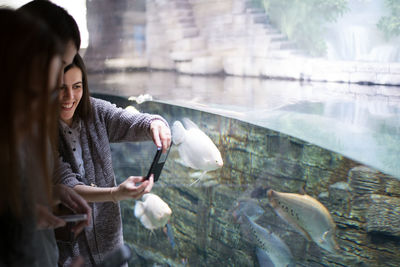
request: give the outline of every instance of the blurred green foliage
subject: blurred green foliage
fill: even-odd
[[[397,36],[400,35],[400,0],[385,0],[385,3],[390,12],[390,16],[383,16],[379,21],[377,25],[377,26],[384,34],[386,39],[390,40],[389,39]]]
[[[271,23],[275,25],[284,34],[292,41],[296,43],[299,48],[303,49],[313,56],[321,56],[326,54],[326,44],[324,38],[324,27],[327,23],[336,21],[339,16],[348,11],[348,0],[260,0],[263,5],[266,12],[270,19]]]

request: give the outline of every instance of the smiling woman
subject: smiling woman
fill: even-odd
[[[83,256],[87,265],[96,265],[103,261],[106,255],[121,245],[123,241],[120,209],[118,201],[129,199],[137,199],[152,189],[153,183],[153,176],[148,180],[141,176],[130,176],[117,187],[111,159],[110,142],[139,141],[152,139],[156,145],[166,151],[171,141],[171,134],[167,123],[161,116],[142,113],[133,113],[117,107],[109,102],[94,98],[89,96],[89,92],[85,66],[81,57],[77,53],[72,64],[66,67],[64,75],[63,85],[60,89],[59,103],[61,112],[59,133],[60,139],[59,151],[63,160],[69,164],[74,177],[63,177],[58,181],[72,188],[93,205],[93,224],[85,230],[85,235],[78,235],[76,239],[69,242],[58,242],[60,253],[60,264],[64,266],[70,262],[71,258],[77,255]]]
[[[60,114],[61,120],[71,127],[72,123],[74,114],[82,98],[83,94],[83,84],[82,71],[76,65],[72,64],[65,68],[64,73],[65,71],[64,82],[60,90],[59,99],[61,106]]]

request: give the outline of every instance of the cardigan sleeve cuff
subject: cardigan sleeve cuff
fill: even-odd
[[[72,177],[68,178],[65,178],[61,183],[71,188],[75,187],[77,185],[84,185],[84,183],[78,180],[77,177]]]

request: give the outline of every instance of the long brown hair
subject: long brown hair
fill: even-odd
[[[49,74],[52,62],[60,59],[64,49],[58,40],[44,24],[22,13],[6,9],[0,9],[0,99],[4,102],[0,106],[0,113],[3,118],[3,129],[0,133],[0,168],[1,172],[0,187],[0,214],[7,211],[17,218],[22,218],[26,203],[37,203],[39,198],[47,203],[51,202],[51,191],[52,179],[51,173],[52,161],[50,151],[54,151],[58,116],[57,108],[58,106],[56,93],[50,93],[59,91],[55,88],[49,88]],[[59,74],[60,70],[55,71]]]

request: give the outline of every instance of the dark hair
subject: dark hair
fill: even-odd
[[[17,10],[21,11],[26,12],[33,16],[38,17],[43,20],[54,33],[59,37],[61,41],[65,44],[72,40],[78,51],[81,45],[80,32],[77,24],[73,17],[63,8],[47,0],[34,0],[24,5]]]
[[[82,78],[83,92],[81,100],[78,105],[76,110],[74,114],[74,118],[78,117],[82,119],[82,120],[86,122],[90,119],[92,118],[92,112],[90,100],[90,94],[88,84],[87,73],[85,65],[83,60],[79,53],[77,53],[74,58],[72,63],[64,68],[64,74],[69,70],[74,67],[76,67],[80,69],[82,74]]]
[[[59,91],[55,88],[49,88],[50,70],[55,59],[61,60],[61,56],[63,52],[61,44],[57,38],[44,23],[25,14],[6,9],[0,9],[0,79],[1,83],[0,98],[4,100],[0,107],[3,129],[0,133],[0,168],[1,172],[0,187],[0,213],[7,211],[17,218],[25,216],[24,211],[31,207],[25,207],[27,200],[30,205],[37,203],[38,198],[48,204],[51,200],[51,192],[52,184],[51,175],[52,159],[48,153],[54,151],[58,117],[58,100],[53,93]],[[27,150],[32,153],[28,155],[24,154]],[[61,69],[56,69],[58,76]],[[24,155],[27,160],[21,159]]]

